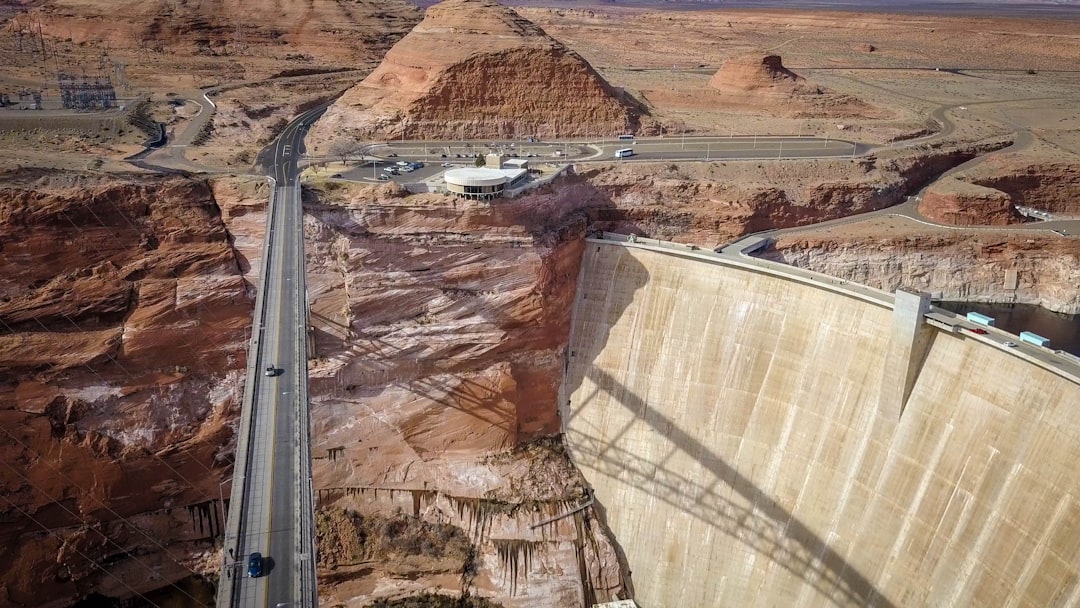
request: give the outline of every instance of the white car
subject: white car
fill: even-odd
[[[451,167],[455,166],[453,164],[448,162],[445,162],[440,166],[445,167]]]
[[[1016,343],[1012,341],[1007,341],[1003,342],[1004,346],[1012,348],[1013,347],[1017,347],[1017,343]]]

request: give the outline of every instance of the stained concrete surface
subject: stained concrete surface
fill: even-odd
[[[616,244],[589,244],[583,259],[561,406],[572,457],[594,488],[602,515],[623,548],[638,603],[644,607],[693,606],[1077,606],[1080,599],[1080,386],[999,348],[934,328],[901,417],[882,414],[879,402],[889,351],[892,308],[778,277]]]

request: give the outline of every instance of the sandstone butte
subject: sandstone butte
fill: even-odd
[[[522,137],[529,136],[550,137],[634,131],[643,112],[602,79],[583,58],[546,34],[541,28],[492,0],[447,0],[429,8],[422,22],[390,49],[381,65],[358,85],[348,90],[312,129],[309,140],[316,145],[347,134],[358,139],[397,138],[416,139]]]
[[[927,218],[943,223],[954,225],[1003,225],[1021,223],[1025,220],[1016,210],[1010,196],[1002,191],[951,178],[944,178],[926,190],[918,206],[919,212]]]
[[[872,106],[852,95],[837,93],[807,80],[784,67],[781,56],[771,54],[751,53],[732,57],[726,60],[708,82],[708,87],[717,93],[717,103],[730,109],[751,108],[758,112],[764,111],[776,115],[807,117],[821,117],[881,118],[890,115],[886,111]]]

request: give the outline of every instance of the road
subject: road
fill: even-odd
[[[640,137],[628,140],[591,138],[579,140],[531,142],[524,140],[440,141],[415,141],[389,142],[369,147],[369,158],[416,160],[427,163],[444,161],[459,162],[478,153],[500,152],[542,162],[587,162],[592,161],[613,162],[615,150],[628,148],[634,150],[634,155],[619,162],[650,161],[690,161],[736,159],[758,159],[846,157],[864,153],[868,146],[830,137],[772,136],[738,135],[710,137],[671,135],[664,137]]]
[[[233,482],[232,505],[225,544],[236,559],[226,564],[225,584],[219,588],[218,606],[316,606],[312,535],[313,525],[310,474],[309,421],[307,395],[306,313],[302,219],[296,158],[302,153],[306,126],[325,110],[321,108],[307,112],[290,124],[259,157],[274,183],[268,219],[260,294],[256,305],[253,340],[249,354],[249,378],[241,421],[236,475],[242,475]],[[247,556],[255,551],[265,556],[263,577],[247,577]],[[266,368],[273,368],[278,374],[268,377]]]

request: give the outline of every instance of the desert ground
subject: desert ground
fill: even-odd
[[[93,592],[118,598],[216,583],[221,552],[215,528],[192,530],[186,513],[217,509],[220,484],[229,479],[269,188],[257,156],[298,114],[326,102],[332,109],[311,129],[304,188],[305,240],[316,358],[310,362],[321,587],[325,605],[361,607],[426,592],[469,593],[501,606],[568,606],[626,596],[629,573],[620,570],[617,544],[594,519],[556,526],[542,539],[528,525],[578,503],[584,482],[559,444],[555,404],[584,234],[607,229],[715,247],[751,232],[778,230],[771,257],[884,288],[915,287],[954,298],[1031,303],[1080,314],[1080,11],[1043,19],[1009,11],[1003,16],[702,7],[697,4],[521,1],[511,16],[486,0],[446,0],[439,22],[424,24],[424,8],[399,0],[350,2],[19,0],[0,7],[0,91],[13,102],[0,110],[0,406],[0,491],[0,544],[15,548],[0,555],[0,606],[67,606]],[[575,162],[553,182],[515,199],[490,204],[410,191],[401,184],[334,178],[360,162],[332,153],[338,139],[411,137],[399,124],[424,124],[434,136],[460,132],[462,99],[490,114],[467,125],[479,143],[498,122],[545,121],[538,94],[574,118],[566,137],[624,122],[646,137],[765,135],[815,136],[864,143],[868,153],[851,158],[672,162]],[[57,72],[110,80],[120,107],[99,111],[62,110]],[[1022,289],[1004,294],[987,268],[1016,268],[1024,278]],[[138,555],[153,562],[159,577],[124,588],[114,580],[139,572]],[[1050,213],[1054,224],[1031,222],[1016,207]],[[124,529],[123,518],[136,518],[156,543]],[[32,90],[42,93],[42,110],[19,109]],[[167,140],[151,150],[159,124]]]

